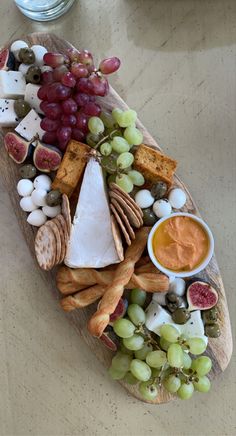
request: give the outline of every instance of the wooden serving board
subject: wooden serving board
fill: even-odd
[[[211,357],[213,364],[212,376],[215,376],[224,371],[230,360],[232,352],[232,338],[229,315],[224,287],[215,256],[214,256],[206,269],[199,276],[215,284],[219,294],[219,300],[218,304],[219,312],[219,321],[221,329],[221,336],[216,339],[210,339],[206,353]],[[35,259],[34,248],[35,229],[26,222],[26,214],[19,208],[19,197],[15,187],[19,178],[19,167],[10,159],[5,151],[3,143],[3,135],[5,132],[1,131],[1,143],[2,149],[1,153],[0,170],[3,180],[11,200],[20,226],[31,252]],[[95,310],[94,305],[84,309],[79,309],[69,314],[65,315],[70,321],[98,359],[108,368],[113,354],[101,343],[90,335],[87,330],[87,322]],[[55,35],[44,33],[34,33],[22,38],[30,45],[39,44],[44,46],[50,51],[54,51],[63,52],[72,45],[66,41],[61,39]],[[127,109],[127,105],[111,87],[109,96],[100,99],[101,105],[105,108],[110,109],[114,107],[118,107],[122,109]],[[182,181],[176,176],[174,181],[175,185],[184,189],[187,195],[187,202],[184,209],[187,212],[199,215],[198,210],[188,190]],[[45,272],[41,270],[35,260],[38,270],[38,274],[42,275],[46,281],[50,289],[54,294],[57,301],[59,294],[56,290],[55,281],[55,272]],[[142,130],[144,137],[144,143],[161,150],[159,146],[142,124],[138,121],[138,127]],[[163,390],[160,390],[159,396],[153,403],[159,404],[167,402],[175,398]],[[135,387],[126,384],[121,381],[120,383],[134,396],[143,401],[139,393]]]

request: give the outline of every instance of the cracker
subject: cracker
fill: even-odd
[[[118,202],[113,198],[111,198],[111,202],[114,206],[119,214],[121,219],[123,222],[131,239],[135,239],[135,234],[126,215]]]
[[[111,215],[111,224],[112,232],[114,240],[116,250],[120,261],[123,261],[124,259],[124,251],[120,232],[119,227],[115,218],[114,215]]]
[[[60,235],[61,245],[61,250],[60,257],[58,263],[58,264],[62,263],[63,260],[65,256],[65,240],[64,231],[61,223],[56,216],[53,220],[57,227]]]
[[[111,203],[110,205],[111,211],[112,211],[114,215],[116,220],[119,225],[124,236],[127,244],[130,245],[131,245],[131,240],[122,221],[121,221],[120,217],[115,208]]]
[[[54,234],[52,230],[48,225],[44,224],[44,225],[40,227],[36,235],[35,242],[35,251],[36,257],[40,267],[45,270],[49,270],[52,269],[55,263],[56,253],[56,239]]]
[[[61,262],[64,261],[66,254],[69,238],[67,227],[67,225],[64,217],[62,216],[64,215],[58,214],[56,218],[60,223],[63,231],[64,239],[63,250],[62,255]]]
[[[63,194],[62,197],[62,214],[64,217],[66,222],[68,233],[69,237],[70,236],[71,228],[71,220],[70,205],[68,197],[66,194]]]
[[[124,199],[123,197],[117,194],[117,192],[111,191],[109,193],[110,197],[115,199],[120,205],[126,214],[130,223],[133,227],[138,228],[141,226],[140,221],[137,216],[136,214],[130,206]]]
[[[47,221],[45,225],[49,227],[53,231],[56,241],[56,251],[55,260],[55,264],[56,266],[59,262],[61,255],[61,242],[60,233],[57,226],[54,221],[54,219]]]
[[[115,183],[111,183],[110,186],[113,192],[115,192],[119,195],[123,197],[125,201],[126,201],[136,214],[138,218],[140,221],[140,225],[143,225],[143,219],[142,221],[143,214],[142,210],[131,196],[123,190],[116,184]]]

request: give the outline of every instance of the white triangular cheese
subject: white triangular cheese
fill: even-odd
[[[95,159],[91,158],[86,166],[77,206],[72,226],[71,234],[68,246],[65,260],[65,264],[72,268],[84,267],[87,268],[101,268],[111,264],[120,262],[117,253],[112,233],[111,225],[110,212],[107,197],[104,179],[101,167]]]

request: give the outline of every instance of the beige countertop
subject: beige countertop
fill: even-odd
[[[189,187],[203,215],[215,234],[216,252],[227,294],[233,330],[235,326],[236,293],[235,289],[236,147],[236,1],[230,0],[78,0],[69,13],[55,22],[44,24],[33,22],[23,17],[16,9],[12,1],[2,0],[0,4],[0,45],[10,38],[18,38],[24,33],[36,31],[51,31],[69,40],[78,47],[91,49],[97,59],[114,54],[122,59],[122,68],[110,81],[128,104],[138,112],[141,119],[166,152],[179,160],[179,174]],[[49,293],[46,284],[38,274],[20,231],[4,186],[0,184],[1,205],[0,224],[1,256],[0,339],[0,436],[68,436],[73,435],[92,436],[139,436],[146,435],[167,436],[234,435],[236,426],[235,415],[235,361],[233,357],[227,370],[215,381],[209,394],[196,395],[188,402],[179,401],[161,406],[152,406],[136,401],[117,383],[110,380],[105,370],[77,334]]]

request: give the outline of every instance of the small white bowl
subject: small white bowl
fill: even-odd
[[[149,255],[151,260],[156,267],[162,272],[168,276],[172,279],[176,277],[186,278],[197,274],[207,267],[213,255],[214,251],[214,239],[211,231],[207,224],[200,218],[192,214],[186,213],[178,213],[173,213],[160,219],[153,227],[149,235],[148,240],[147,246]],[[209,240],[209,249],[208,254],[202,263],[196,268],[190,271],[184,272],[176,272],[173,270],[168,269],[164,267],[159,263],[154,254],[152,240],[157,228],[165,221],[176,216],[183,216],[190,217],[201,225],[205,231],[208,236]]]

